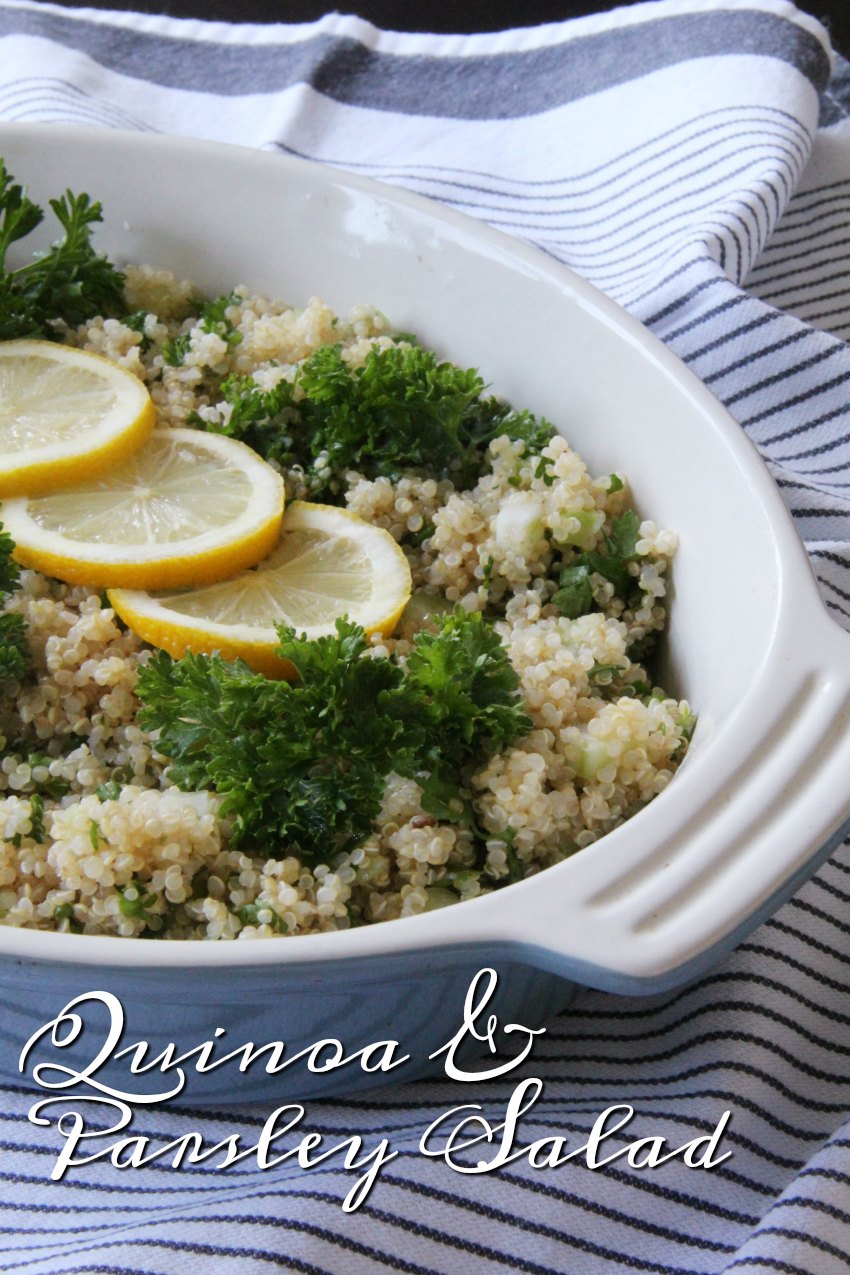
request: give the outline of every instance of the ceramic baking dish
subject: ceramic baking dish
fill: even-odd
[[[669,788],[625,825],[554,869],[481,899],[409,919],[332,934],[223,943],[127,940],[0,928],[0,1072],[15,1078],[22,1042],[75,996],[96,989],[117,994],[126,1012],[125,1040],[191,1048],[224,1027],[229,1045],[284,1040],[292,1052],[326,1036],[340,1039],[349,1051],[389,1036],[400,1041],[411,1061],[392,1075],[400,1080],[441,1066],[429,1057],[458,1029],[466,988],[481,967],[498,972],[498,1017],[533,1027],[566,1003],[577,983],[628,994],[662,991],[703,972],[791,894],[835,845],[850,810],[850,640],[827,615],[791,520],[765,468],[738,426],[693,375],[636,321],[576,276],[530,247],[406,193],[278,155],[188,140],[72,128],[6,125],[0,128],[0,153],[39,202],[69,186],[103,200],[106,221],[98,243],[116,259],[165,265],[217,295],[239,283],[298,304],[317,293],[338,310],[369,302],[457,363],[478,367],[497,392],[553,420],[597,472],[625,471],[641,509],[680,535],[664,676],[700,715],[689,755]],[[189,1078],[182,1097],[190,1101],[344,1092],[383,1080],[354,1065],[318,1076],[299,1066],[271,1076],[258,1063],[244,1075],[226,1067]]]

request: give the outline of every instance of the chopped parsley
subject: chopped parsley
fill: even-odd
[[[227,345],[232,347],[241,343],[243,337],[226,314],[228,308],[239,304],[243,299],[236,291],[231,293],[204,303],[201,309],[199,326],[205,332],[217,335],[223,339]]]
[[[162,356],[166,364],[175,367],[182,366],[188,353],[190,345],[190,334],[187,332],[168,339],[162,347]]]
[[[634,601],[639,592],[635,578],[629,571],[629,564],[637,559],[636,546],[639,536],[640,520],[634,511],[628,510],[612,520],[610,531],[604,534],[604,543],[602,548],[577,554],[561,573],[558,589],[551,599],[563,616],[574,619],[593,610],[594,604],[591,576],[596,573],[613,584],[615,594],[626,603]]]
[[[57,906],[54,910],[54,919],[59,926],[66,921],[69,932],[80,933],[84,930],[82,924],[77,920],[74,907],[71,903],[66,903]]]
[[[123,886],[115,886],[119,898],[118,903],[119,910],[122,916],[133,919],[140,919],[149,924],[152,919],[159,920],[150,911],[157,904],[157,894],[148,892],[144,884],[135,879]]]
[[[30,752],[25,759],[32,773],[32,782],[36,793],[52,800],[57,800],[68,793],[71,787],[70,783],[63,778],[51,776],[48,771],[47,778],[37,780],[34,771],[42,769],[48,769],[53,759],[50,755]]]
[[[226,314],[226,309],[242,300],[238,293],[231,293],[213,300],[205,302],[201,308],[197,326],[204,332],[216,335],[222,338],[228,346],[233,347],[242,341],[242,333],[237,330]],[[182,366],[190,349],[191,341],[191,332],[183,332],[165,341],[162,350],[163,359],[170,366]]]
[[[622,673],[622,667],[619,663],[609,664],[604,664],[597,661],[589,671],[588,676],[588,680],[592,683],[597,683],[608,684],[615,678],[617,674]]]
[[[432,537],[435,531],[435,525],[429,520],[425,519],[421,528],[416,531],[407,531],[404,536],[402,543],[406,546],[417,547],[421,546],[426,541]]]
[[[142,339],[139,345],[139,349],[142,354],[146,353],[150,348],[152,343],[151,338],[145,333],[145,327],[148,316],[148,312],[142,308],[131,313],[122,316],[121,321],[123,325],[140,334]]]
[[[98,786],[95,791],[95,794],[101,802],[118,800],[121,792],[121,784],[117,781],[113,779]]]
[[[237,915],[243,926],[259,927],[265,923],[277,933],[285,935],[288,931],[288,927],[281,917],[265,904],[254,902],[245,905],[238,909]],[[259,913],[269,913],[269,920],[259,920]]]
[[[39,794],[33,794],[30,799],[30,806],[31,838],[39,844],[46,842],[46,832],[44,824],[44,815],[45,811],[44,798]]]

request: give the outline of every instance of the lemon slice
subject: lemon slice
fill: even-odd
[[[137,377],[100,356],[47,341],[19,340],[0,343],[0,497],[40,493],[66,487],[105,471],[141,446],[153,428],[155,413],[148,391]]]
[[[23,565],[69,582],[100,588],[121,584],[135,588],[188,587],[222,579],[259,562],[277,543],[283,507],[283,479],[252,450],[234,439],[193,429],[155,429],[145,445],[101,477],[62,492],[3,501],[0,518],[16,545],[14,556]]]
[[[411,573],[406,557],[389,533],[340,508],[298,501],[287,507],[278,546],[256,569],[219,584],[186,592],[153,594],[117,588],[109,591],[109,601],[123,621],[145,640],[179,657],[188,651],[205,653],[220,652],[226,659],[242,658],[255,670],[274,677],[291,675],[291,667],[274,654],[279,641],[275,625],[284,623],[313,638],[334,632],[334,621],[345,614],[368,632],[391,632],[411,593]]]

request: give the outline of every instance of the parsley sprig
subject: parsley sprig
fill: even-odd
[[[503,401],[485,395],[485,385],[476,371],[440,361],[435,354],[416,345],[373,346],[360,366],[351,366],[342,356],[341,344],[320,347],[298,367],[292,380],[283,380],[270,390],[263,390],[249,377],[226,377],[221,386],[223,401],[231,406],[227,422],[213,426],[196,416],[190,422],[244,440],[267,459],[289,466],[297,463],[306,471],[313,496],[333,496],[343,474],[352,468],[370,478],[385,476],[394,478],[407,469],[421,469],[452,477],[458,487],[470,486],[483,470],[485,446],[501,433],[525,442],[527,452],[537,452],[553,437],[553,426],[527,412],[515,412]]]
[[[390,659],[370,657],[363,630],[346,619],[337,620],[335,634],[311,640],[281,626],[279,654],[296,667],[297,682],[273,682],[238,662],[228,663],[219,657],[189,654],[177,661],[160,651],[139,674],[143,728],[160,731],[156,748],[171,759],[170,776],[184,790],[212,789],[223,797],[222,814],[233,821],[233,843],[260,846],[273,855],[297,852],[306,863],[322,860],[368,835],[378,815],[386,777],[392,770],[418,780],[425,789],[425,808],[444,816],[459,788],[459,770],[509,743],[531,727],[518,696],[518,678],[497,635],[481,616],[458,611],[447,616],[438,634],[420,633],[405,669]]]
[[[75,326],[98,314],[111,315],[121,311],[123,299],[123,276],[106,257],[96,253],[91,243],[92,226],[102,220],[101,204],[85,194],[74,194],[69,190],[49,203],[64,235],[45,252],[37,254],[27,263],[15,269],[8,269],[6,257],[11,245],[29,235],[44,219],[44,211],[28,197],[23,187],[16,183],[0,159],[0,340],[28,337],[55,337],[57,320]]]

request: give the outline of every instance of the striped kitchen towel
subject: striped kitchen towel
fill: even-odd
[[[230,25],[0,0],[0,118],[68,122],[214,138],[310,157],[422,193],[538,245],[594,282],[648,324],[728,406],[770,465],[808,546],[827,607],[850,628],[850,78],[819,24],[782,0],[664,0],[573,21],[477,37],[404,35],[335,13],[307,25]],[[340,1209],[353,1177],[335,1160],[307,1172],[289,1164],[262,1172],[248,1161],[225,1172],[152,1165],[127,1174],[97,1163],[50,1182],[56,1135],[28,1123],[29,1095],[6,1087],[0,1121],[0,1272],[253,1275],[273,1269],[316,1275],[366,1275],[389,1270],[421,1275],[625,1275],[712,1275],[735,1271],[830,1275],[850,1268],[850,852],[846,843],[796,897],[709,975],[685,989],[647,1000],[586,993],[539,1038],[532,1070],[546,1085],[522,1126],[526,1142],[560,1134],[579,1146],[599,1112],[618,1104],[634,1108],[628,1139],[664,1134],[675,1144],[712,1133],[725,1111],[733,1113],[721,1145],[731,1156],[709,1172],[678,1160],[644,1172],[620,1159],[592,1173],[581,1159],[540,1172],[522,1158],[494,1173],[470,1177],[418,1152],[419,1135],[436,1116],[470,1099],[467,1086],[432,1081],[311,1106],[310,1128],[340,1139],[358,1131],[369,1146],[386,1137],[396,1153],[359,1210]],[[211,1143],[238,1130],[249,1145],[269,1113],[235,1105],[232,1109],[147,1111],[136,1131],[164,1141],[197,1130]],[[504,1108],[517,1075],[480,1086],[490,1109]]]

